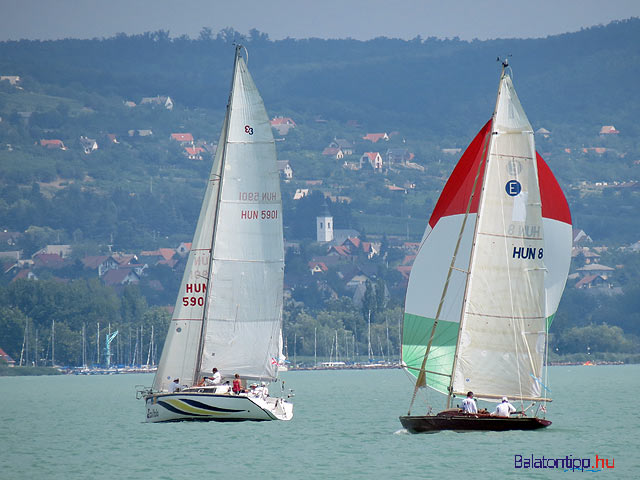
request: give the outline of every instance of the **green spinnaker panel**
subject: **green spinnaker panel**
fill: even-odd
[[[426,373],[427,386],[446,394],[449,387],[455,353],[459,327],[459,323],[439,320],[435,332],[425,370],[445,374],[439,375],[432,373]],[[421,367],[434,323],[434,319],[423,317],[405,312],[404,319],[402,346],[402,359],[411,374],[417,377]]]
[[[546,322],[547,333],[548,333],[555,316],[555,311],[551,316],[547,317]]]

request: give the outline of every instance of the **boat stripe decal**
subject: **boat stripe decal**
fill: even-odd
[[[175,407],[168,402],[162,401],[158,401],[158,403],[157,404],[161,406],[174,413],[181,414],[185,414],[190,413],[181,410]]]
[[[190,399],[183,399],[182,401],[194,407],[197,407],[202,409],[207,410],[218,412],[233,412],[233,413],[246,411],[243,409],[229,409],[217,407],[210,406],[196,400]]]
[[[160,404],[170,410],[176,413],[194,415],[201,416],[222,415],[226,415],[233,412],[231,411],[219,411],[204,409],[195,408],[191,406],[182,399],[172,399],[165,402],[157,402]]]

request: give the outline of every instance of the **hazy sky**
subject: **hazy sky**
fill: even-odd
[[[215,32],[229,26],[245,34],[252,27],[269,34],[271,39],[316,37],[368,39],[380,36],[408,39],[416,36],[459,37],[464,40],[497,38],[538,37],[579,30],[581,28],[640,15],[640,0],[0,0],[0,40],[79,38],[108,37],[120,32],[129,34],[168,29],[172,37],[185,34],[195,39],[205,25]]]

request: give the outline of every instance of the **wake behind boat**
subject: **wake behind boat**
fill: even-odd
[[[494,115],[470,144],[452,173],[433,211],[410,275],[405,305],[402,341],[402,365],[416,380],[408,415],[399,417],[403,426],[411,433],[436,432],[442,430],[527,430],[547,427],[551,422],[543,418],[549,391],[546,385],[545,359],[548,348],[548,329],[556,312],[566,282],[571,256],[571,218],[567,202],[553,174],[535,149],[533,130],[519,101],[504,61]],[[464,413],[453,405],[454,398],[466,395],[470,390],[478,400],[496,402],[506,395],[521,408],[512,416],[508,410],[504,418],[485,413]],[[425,387],[446,396],[446,409],[436,415],[410,415],[419,389]]]
[[[264,105],[241,53],[243,48],[237,45],[230,95],[223,127],[170,327],[152,387],[138,391],[138,397],[145,398],[148,422],[188,420],[207,421],[245,421],[291,420],[294,406],[286,399],[269,396],[265,383],[277,380],[281,338],[284,265],[282,207],[274,139]],[[216,385],[202,385],[204,377],[216,367],[222,376],[214,380]],[[237,379],[239,387],[232,392],[231,382]]]

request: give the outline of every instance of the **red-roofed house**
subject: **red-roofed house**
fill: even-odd
[[[54,254],[38,254],[33,257],[34,267],[39,268],[58,269],[64,267],[65,261],[60,255]]]
[[[45,140],[47,139],[41,139],[40,141],[40,145],[46,148],[53,149],[57,149],[66,150],[66,148],[62,141],[57,139]]]
[[[382,157],[379,152],[365,152],[361,158],[361,163],[367,161],[375,171],[382,171],[383,162]]]
[[[178,259],[174,257],[176,253],[175,249],[167,248],[161,248],[154,251],[142,251],[140,255],[142,257],[157,257],[159,258],[157,262],[153,262],[146,259],[145,260],[148,264],[153,265],[167,265],[172,268],[173,268],[178,261]]]
[[[15,360],[10,356],[1,348],[0,349],[0,360],[4,361],[5,362],[11,367],[15,366]]]
[[[612,125],[601,126],[600,135],[617,134],[619,134],[619,131],[615,129],[616,128]]]
[[[120,268],[109,270],[102,278],[103,282],[107,285],[112,286],[135,284],[139,283],[140,278],[133,268]]]
[[[308,261],[308,266],[312,275],[318,273],[325,273],[329,270],[325,263],[321,262],[311,261],[309,263]]]
[[[11,281],[13,282],[20,279],[37,280],[39,279],[31,269],[27,268],[28,269],[23,269],[18,272]]]
[[[278,131],[279,135],[284,135],[288,134],[289,130],[296,127],[295,122],[291,118],[287,117],[274,117],[270,122],[271,126]]]
[[[350,257],[350,252],[348,247],[343,245],[339,245],[341,246],[331,246],[328,251],[327,255],[330,256]]]
[[[118,268],[119,264],[117,260],[111,256],[101,255],[103,256],[87,256],[81,259],[81,261],[85,268],[92,270],[97,270],[99,277],[102,277],[109,270]]]
[[[390,140],[389,139],[389,136],[385,133],[369,133],[362,138],[366,140],[373,142],[371,143],[376,143],[380,140],[382,139],[386,141]]]
[[[171,136],[171,140],[173,140],[182,143],[182,144],[187,143],[193,144],[194,140],[194,139],[191,133],[172,133]]]
[[[584,277],[576,283],[575,288],[578,289],[585,289],[597,287],[603,287],[610,288],[611,284],[602,276],[598,274],[594,274],[592,275],[588,275]]]
[[[203,148],[199,147],[185,147],[185,153],[187,157],[191,160],[203,160],[202,154],[205,150]]]
[[[328,147],[323,150],[322,155],[326,157],[328,157],[339,160],[343,158],[344,158],[344,154],[340,148],[330,147]]]

